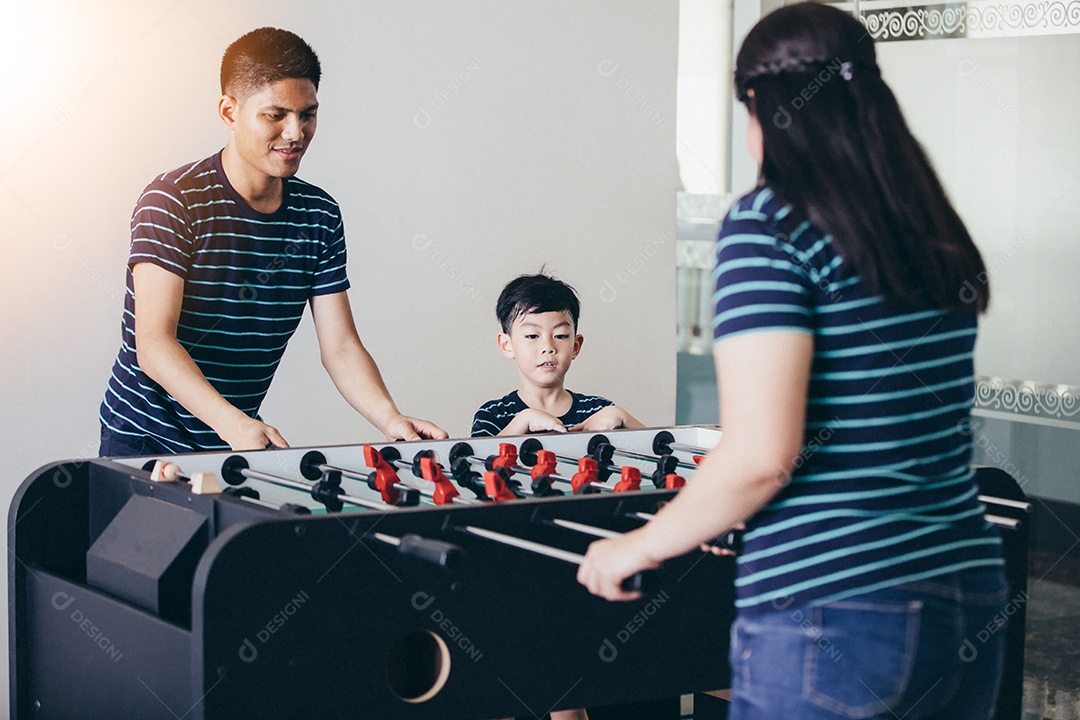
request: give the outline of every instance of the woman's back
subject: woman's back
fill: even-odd
[[[870,293],[844,263],[833,241],[766,187],[745,196],[729,213],[718,244],[715,334],[718,339],[750,331],[779,330],[812,333],[814,345],[803,452],[796,461],[790,483],[748,523],[744,552],[740,558],[739,606],[746,611],[843,598],[874,587],[940,575],[962,568],[1001,564],[998,536],[982,517],[970,466],[971,443],[967,425],[974,389],[972,354],[976,332],[976,315],[935,309],[903,310]]]

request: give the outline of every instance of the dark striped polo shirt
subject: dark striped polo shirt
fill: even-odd
[[[501,398],[489,401],[483,404],[474,415],[471,436],[494,436],[500,433],[516,415],[529,407],[520,399],[517,389]],[[570,409],[559,418],[566,428],[576,426],[601,409],[613,404],[610,400],[597,396],[584,395],[570,391],[572,402]]]
[[[136,352],[132,266],[146,261],[184,278],[184,294],[176,337],[215,389],[247,415],[256,417],[286,346],[312,296],[341,292],[348,288],[342,216],[336,202],[326,192],[297,178],[285,178],[282,206],[271,215],[254,211],[235,191],[224,174],[220,154],[161,175],[144,190],[133,213],[121,345],[100,410],[101,423],[122,436],[149,437],[178,452],[227,447],[218,435],[184,408],[139,368]]]
[[[831,240],[766,189],[759,189],[739,200],[722,225],[717,251],[714,330],[717,341],[744,333],[776,331],[812,334],[814,343],[804,444],[790,482],[747,523],[743,552],[738,559],[737,606],[750,613],[837,600],[881,588],[963,569],[1003,564],[998,532],[985,521],[970,463],[972,448],[968,419],[974,394],[973,357],[977,316],[936,310],[898,311],[864,290],[859,278],[848,273]]]

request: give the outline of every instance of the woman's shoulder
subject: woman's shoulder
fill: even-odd
[[[730,208],[725,221],[730,222],[752,222],[774,224],[778,224],[792,214],[792,206],[779,197],[772,188],[765,186],[759,186],[738,199]]]
[[[769,243],[784,254],[801,256],[807,254],[814,255],[825,248],[832,249],[830,239],[809,220],[807,214],[782,198],[771,187],[758,187],[743,196],[733,204],[721,228],[720,241],[744,241],[755,236],[769,239]]]

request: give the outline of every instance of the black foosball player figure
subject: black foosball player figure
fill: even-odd
[[[218,113],[229,134],[223,151],[158,176],[144,191],[133,210],[121,345],[101,407],[101,456],[123,456],[222,449],[247,450],[288,446],[278,429],[260,420],[258,412],[288,342],[310,303],[323,365],[346,401],[390,439],[446,438],[446,433],[430,422],[402,415],[391,398],[376,364],[359,339],[347,295],[346,248],[341,209],[327,192],[295,176],[315,134],[321,66],[313,49],[290,31],[266,27],[245,34],[229,46],[222,59]]]
[[[504,357],[514,360],[520,379],[519,388],[500,398],[484,403],[474,415],[471,434],[477,436],[516,435],[549,431],[601,431],[619,428],[643,428],[643,424],[625,410],[603,397],[576,393],[565,388],[565,375],[582,348],[583,336],[577,332],[581,304],[572,286],[542,272],[538,274],[519,276],[505,286],[497,301],[496,312],[501,328],[496,341]]]

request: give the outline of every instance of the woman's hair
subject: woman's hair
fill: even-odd
[[[989,290],[985,265],[967,230],[950,203],[921,146],[910,133],[894,95],[880,76],[872,40],[861,22],[833,7],[806,2],[780,8],[762,19],[748,34],[738,54],[735,72],[736,94],[762,126],[764,153],[760,179],[782,199],[803,210],[816,226],[831,236],[851,273],[858,274],[867,290],[904,309],[935,308],[982,313],[988,305]]]

